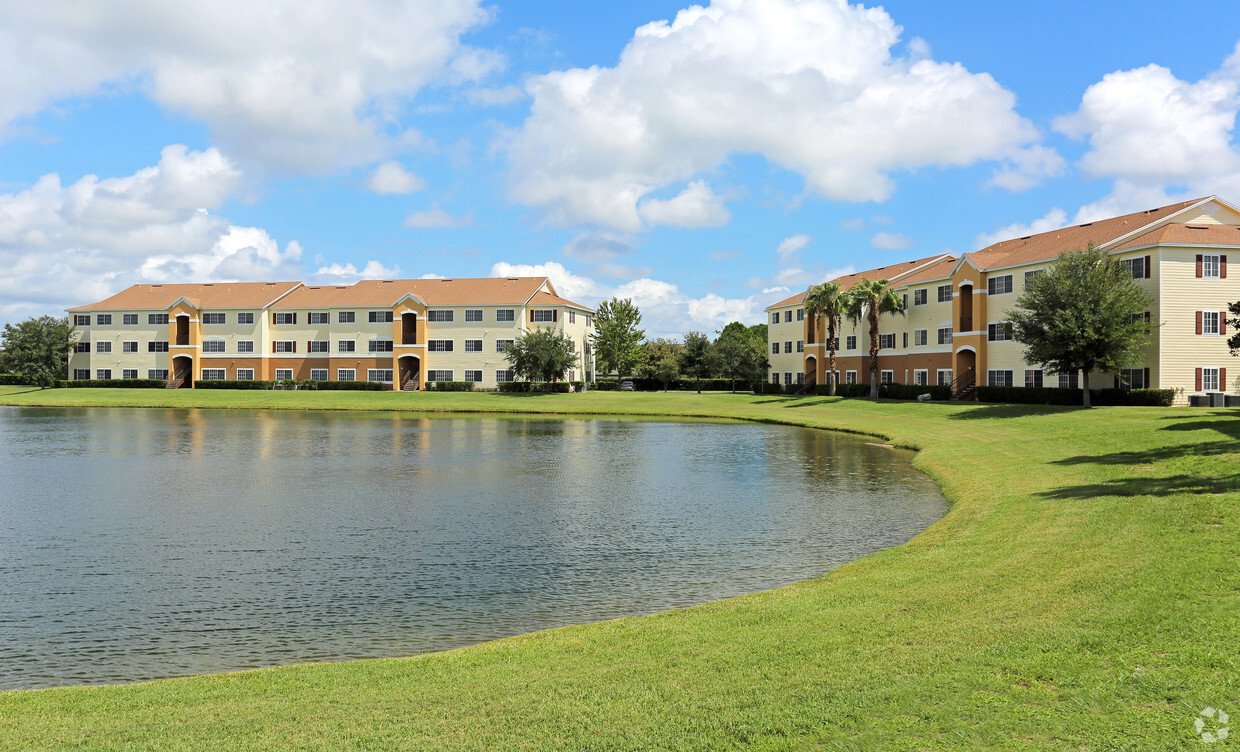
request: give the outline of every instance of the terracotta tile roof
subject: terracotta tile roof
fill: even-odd
[[[1000,242],[964,256],[978,268],[984,270],[1011,266],[1056,258],[1061,253],[1084,249],[1090,244],[1103,245],[1170,216],[1205,199],[1195,199],[1158,208]]]
[[[430,306],[479,305],[522,305],[548,281],[545,277],[523,277],[519,278],[480,278],[385,280],[364,280],[343,289],[331,286],[311,287],[299,290],[280,302],[280,307],[294,307],[303,308],[336,306],[389,307],[410,292]]]
[[[922,266],[951,255],[948,254],[937,254],[937,255],[863,271],[835,278],[831,281],[838,283],[842,289],[847,290],[864,278],[871,280],[886,280],[891,283],[903,283],[903,277],[907,276],[914,272],[919,272]]]
[[[808,291],[802,291],[790,297],[766,307],[764,310],[768,310],[781,307],[798,304],[803,302]]]
[[[593,313],[595,310],[552,294],[544,290],[539,290],[530,301],[529,305],[534,306],[564,306],[571,307],[588,312]]]
[[[1116,251],[1155,244],[1180,245],[1240,246],[1240,227],[1227,225],[1168,224],[1133,238],[1109,250]]]
[[[296,282],[243,283],[229,282],[225,283],[179,284],[148,284],[134,285],[100,302],[69,309],[70,312],[97,310],[165,310],[182,296],[199,309],[242,308],[262,308],[302,283]]]
[[[905,276],[899,278],[896,288],[905,288],[911,285],[933,280],[949,278],[959,257],[949,255],[939,261],[934,262],[922,269],[917,270]]]

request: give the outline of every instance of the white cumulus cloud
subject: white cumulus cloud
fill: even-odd
[[[321,267],[315,272],[315,277],[313,281],[322,284],[350,284],[363,279],[391,279],[398,278],[401,270],[398,266],[388,267],[376,260],[369,260],[360,271],[353,263],[335,263]]]
[[[904,250],[913,246],[916,242],[914,238],[902,233],[895,233],[883,231],[879,231],[872,236],[869,243],[873,247],[888,250]]]
[[[641,201],[638,206],[639,214],[647,225],[669,225],[689,228],[722,226],[730,220],[730,213],[725,206],[722,197],[714,193],[707,182],[695,179],[679,195],[667,200],[648,198]]]
[[[365,182],[365,186],[374,193],[385,195],[403,195],[422,190],[425,186],[425,181],[417,175],[406,170],[398,161],[387,161],[378,165]]]
[[[438,207],[433,207],[428,210],[413,213],[407,216],[404,222],[404,226],[423,229],[448,229],[465,227],[472,224],[472,214],[468,213],[462,217],[456,217]]]

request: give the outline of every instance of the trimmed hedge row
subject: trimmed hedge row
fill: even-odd
[[[500,392],[515,393],[568,393],[572,391],[582,391],[584,385],[583,381],[541,382],[515,381],[511,382],[502,382],[497,385]]]
[[[195,382],[195,387],[201,389],[249,390],[263,390],[272,388],[274,381],[252,380],[202,380]]]
[[[57,382],[57,386],[63,388],[164,388],[166,384],[165,380],[157,379],[88,379],[86,380],[63,380]]]
[[[20,374],[12,374],[4,373],[0,375],[0,385],[9,386],[18,386],[35,385],[33,379],[30,379]]]
[[[979,401],[1025,404],[1037,404],[1074,406],[1083,404],[1083,393],[1081,389],[979,386],[975,392]],[[1090,405],[1105,406],[1172,406],[1175,391],[1168,389],[1136,389],[1130,390],[1106,388],[1090,390]]]
[[[452,392],[466,392],[473,391],[475,386],[475,382],[469,381],[438,381],[434,382],[427,382],[425,391]]]
[[[300,381],[287,379],[278,381],[272,380],[202,380],[195,382],[195,387],[201,389],[242,390],[270,390],[278,384],[284,387],[295,386],[314,390],[331,391],[382,391],[388,388],[386,384],[376,382],[356,381],[320,381],[310,380]]]

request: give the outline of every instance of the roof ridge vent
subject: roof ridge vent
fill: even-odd
[[[203,283],[202,287],[209,287],[214,286],[214,283]]]
[[[1077,226],[1079,227],[1087,227],[1091,226],[1094,222],[1088,222],[1090,223],[1084,223]]]
[[[1185,225],[1189,229],[1200,230],[1204,230],[1209,229],[1205,226],[1201,225]]]
[[[1033,236],[1031,235],[1027,235],[1029,236],[1024,236],[1019,239],[1023,241],[1030,239]]]

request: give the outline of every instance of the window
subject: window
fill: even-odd
[[[936,373],[937,377],[937,384],[941,386],[950,386],[953,380],[952,375],[952,369],[938,369]]]
[[[1122,389],[1143,389],[1151,387],[1150,386],[1146,368],[1126,368],[1119,371],[1119,387]]]
[[[237,325],[254,325],[254,316],[253,312],[240,312],[236,314],[237,318]]]
[[[74,326],[89,326],[91,322],[91,318],[89,314],[74,314]]]
[[[796,353],[804,353],[804,340],[798,340],[796,346]]]
[[[167,313],[154,313],[152,314],[148,314],[148,325],[167,325],[169,322],[169,318]]]
[[[336,370],[336,381],[354,381],[356,378],[356,374],[355,369],[347,369],[341,368]]]
[[[122,353],[138,353],[138,341],[122,341]]]
[[[938,302],[951,302],[953,296],[951,283],[937,286]]]
[[[1197,311],[1198,323],[1197,334],[1216,335],[1220,334],[1220,311]]]
[[[148,353],[167,353],[169,344],[168,341],[148,341]]]
[[[953,330],[951,326],[946,327],[941,327],[937,329],[938,344],[942,345],[947,344],[951,344],[953,341]]]
[[[1025,387],[1030,388],[1042,388],[1044,384],[1042,369],[1026,369],[1024,373],[1025,381]]]
[[[902,347],[906,349],[908,348],[908,333],[904,331],[903,338]]]
[[[482,382],[482,370],[464,370],[464,381],[478,383]]]
[[[789,387],[792,383],[792,372],[784,372],[784,385]]]
[[[138,379],[138,369],[122,369],[122,379]]]
[[[464,342],[464,352],[481,353],[483,350],[483,340],[479,339],[466,339]]]
[[[112,349],[112,345],[111,341],[105,341],[100,341],[96,343],[96,353],[110,353]]]
[[[251,340],[241,340],[237,342],[237,353],[254,353],[254,342]]]
[[[893,383],[893,378],[894,374],[892,370],[880,370],[880,384],[889,384]]]
[[[796,317],[797,321],[804,321],[805,308],[798,308],[796,311]]]
[[[291,325],[296,323],[296,313],[292,312],[274,312],[273,323],[277,325]]]
[[[278,353],[292,353],[296,352],[295,345],[295,341],[273,341],[273,352]]]
[[[586,326],[593,329],[593,320],[591,314],[586,314]]]
[[[454,311],[450,310],[429,310],[427,313],[427,318],[429,322],[449,323],[454,321]]]
[[[1061,372],[1058,376],[1058,386],[1062,389],[1079,389],[1079,375],[1076,373],[1067,374]]]
[[[101,380],[109,380],[113,377],[111,376],[112,372],[111,369],[96,369],[96,379]]]
[[[1013,370],[988,370],[988,386],[1013,386]]]
[[[995,295],[1011,293],[1013,290],[1013,278],[1011,274],[988,278],[988,295]]]
[[[773,372],[771,378],[771,383],[775,385],[780,385],[780,374],[777,372]]]
[[[204,313],[202,316],[202,323],[205,325],[209,325],[226,324],[226,313]]]
[[[126,313],[122,315],[122,321],[123,325],[132,326],[136,326],[138,323],[138,314],[134,313]]]
[[[254,379],[254,369],[250,368],[238,368],[236,371],[236,379],[246,381]]]
[[[337,349],[339,353],[351,352],[355,352],[356,344],[354,340],[339,340]]]
[[[780,350],[780,346],[778,342],[772,342],[772,354],[779,354]]]
[[[926,305],[928,301],[928,290],[923,288],[924,289],[918,289],[914,291],[914,306]]]
[[[514,344],[516,340],[510,339],[500,339],[496,341],[496,352],[501,353],[506,352],[508,348]]]
[[[772,317],[771,324],[780,324],[780,313],[776,311],[772,313]]]
[[[167,380],[168,376],[168,369],[148,369],[148,379],[152,379]]]
[[[1221,391],[1220,386],[1221,379],[1220,374],[1220,369],[1216,367],[1205,367],[1198,369],[1199,379],[1198,390],[1207,392],[1216,391]],[[98,376],[98,378],[108,378],[103,376]]]
[[[535,310],[532,312],[533,316],[532,320],[535,322],[554,322],[556,319],[556,312],[553,310],[548,310],[544,309],[542,310]]]
[[[846,350],[855,350],[857,347],[857,338],[854,334],[846,337],[845,341],[846,343]]]
[[[924,329],[919,329],[914,331],[914,346],[926,346],[928,343],[928,330]]]
[[[575,324],[575,311],[569,310],[568,313],[568,324]]]
[[[288,380],[293,379],[293,369],[275,369],[275,373],[274,376],[276,380]]]
[[[515,322],[515,309],[498,309],[496,312],[496,321],[501,323],[506,322]]]
[[[1119,262],[1131,273],[1131,276],[1135,279],[1143,279],[1147,277],[1146,266],[1146,259],[1143,257],[1135,257],[1137,258],[1124,259]]]
[[[1218,254],[1203,254],[1198,256],[1198,277],[1207,278],[1221,278],[1225,277],[1225,257]]]
[[[343,324],[353,324],[356,320],[356,311],[338,311],[338,323]]]
[[[483,322],[483,313],[482,309],[465,309],[465,322]]]
[[[328,381],[328,369],[311,369],[310,374],[310,380],[317,381]]]
[[[428,371],[427,379],[429,382],[452,381],[453,379],[453,370],[432,369]]]
[[[1032,270],[1024,272],[1024,285],[1028,286],[1035,277],[1043,271],[1039,269],[1037,270]]]
[[[312,340],[308,342],[308,352],[313,353],[329,353],[329,341],[325,340]],[[327,380],[325,378],[321,380]]]
[[[453,340],[447,339],[435,339],[427,341],[427,346],[429,352],[453,352]]]
[[[90,380],[90,373],[89,369],[74,369],[73,374],[74,380]]]
[[[880,349],[895,349],[895,337],[894,332],[890,334],[879,334],[879,345]]]
[[[221,339],[211,339],[202,341],[202,351],[205,353],[225,353],[225,341]]]
[[[914,369],[914,384],[918,386],[927,386],[929,383],[928,374],[928,370],[922,369]]]
[[[783,319],[785,323],[790,323],[792,320],[792,310],[788,310],[784,312],[784,319]]]
[[[845,377],[845,383],[852,384],[857,384],[857,371],[853,370],[847,370]]]
[[[325,325],[329,323],[327,312],[311,312],[308,314],[309,318],[309,323],[312,325]],[[326,380],[326,378],[320,380]]]
[[[374,353],[377,352],[392,352],[394,343],[392,339],[384,338],[377,338],[368,340],[368,352]]]
[[[1012,340],[1012,325],[1007,321],[988,325],[988,341],[1007,341]]]
[[[103,326],[110,326],[112,323],[112,314],[96,314],[96,325]]]
[[[496,383],[504,383],[513,381],[513,373],[512,369],[501,369],[496,371]]]
[[[796,385],[800,386],[804,386],[804,372],[797,372],[795,381]]]
[[[785,341],[784,346],[784,353],[789,355],[792,351],[792,341]]]
[[[390,309],[385,311],[369,311],[368,316],[369,323],[391,323],[393,320],[393,313]],[[432,318],[431,320],[436,320]]]
[[[226,377],[226,369],[219,369],[211,368],[209,369],[202,369],[201,374],[201,380],[224,380]]]

